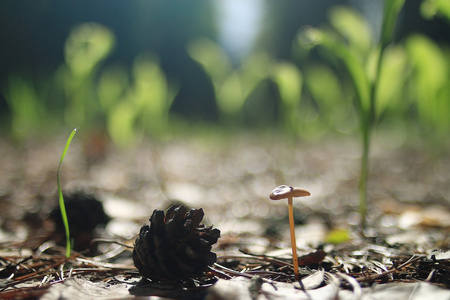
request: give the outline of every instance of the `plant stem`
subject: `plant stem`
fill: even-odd
[[[363,150],[361,162],[361,166],[359,186],[359,196],[360,200],[359,205],[359,210],[361,218],[361,232],[363,232],[366,224],[367,214],[367,187],[369,168],[369,157],[370,143],[371,125],[365,124],[363,127],[362,135],[363,143]]]
[[[382,60],[386,49],[391,42],[396,21],[399,13],[404,4],[404,0],[386,0],[384,4],[385,5],[380,39],[380,51],[376,62],[375,77],[370,87],[369,106],[367,111],[362,110],[361,121],[362,127],[363,151],[361,163],[361,170],[359,188],[360,204],[359,209],[361,216],[361,229],[364,230],[367,219],[367,185],[369,174],[369,158],[371,135],[372,130],[377,118],[376,105],[377,93],[381,74]]]
[[[296,280],[299,280],[298,261],[297,253],[296,248],[295,229],[294,224],[293,203],[293,199],[294,198],[290,197],[288,198],[289,218],[290,229],[291,239],[292,249],[293,261],[294,271]]]
[[[376,100],[377,94],[376,94],[380,76],[381,60],[384,49],[381,49],[376,66],[375,74],[375,78],[370,87],[369,106],[368,111],[362,111],[362,136],[363,150],[361,162],[361,170],[359,186],[359,198],[360,196],[359,210],[361,217],[361,231],[363,232],[366,225],[368,208],[367,205],[368,201],[367,196],[367,189],[369,173],[369,163],[371,139],[371,135],[376,119]]]
[[[380,52],[377,58],[375,73],[375,77],[370,87],[370,94],[368,111],[362,113],[362,127],[363,151],[361,163],[361,170],[359,188],[360,204],[359,209],[361,217],[361,225],[363,231],[367,220],[367,186],[369,174],[369,161],[370,153],[371,135],[373,127],[376,122],[377,116],[376,108],[377,90],[380,79],[382,60],[387,45],[381,45]]]

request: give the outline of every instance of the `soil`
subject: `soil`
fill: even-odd
[[[64,258],[64,238],[54,234],[59,230],[48,216],[57,204],[56,171],[65,142],[65,137],[36,140],[16,145],[5,140],[0,141],[0,299],[48,299],[85,297],[111,299],[153,295],[177,298],[218,299],[282,299],[294,296],[300,299],[321,299],[319,295],[338,295],[343,299],[355,297],[377,297],[385,293],[415,299],[430,293],[450,299],[450,236],[450,154],[444,149],[431,149],[409,144],[394,148],[376,139],[371,154],[371,171],[369,185],[369,212],[366,229],[361,232],[358,208],[359,143],[350,139],[329,139],[325,141],[305,142],[267,135],[241,134],[224,137],[206,135],[159,141],[147,141],[132,149],[117,149],[101,136],[75,137],[62,165],[61,178],[64,192],[81,191],[97,195],[110,221],[92,231],[95,246],[87,250],[77,249],[68,260]],[[173,204],[182,204],[189,208],[202,208],[205,213],[203,223],[220,229],[221,237],[212,250],[218,255],[218,262],[203,277],[184,282],[143,282],[132,262],[131,249],[141,226],[147,223],[154,209],[166,209]],[[294,201],[298,254],[305,259],[320,251],[327,253],[314,261],[305,261],[302,267],[302,286],[293,277],[290,248],[287,203],[269,200],[270,190],[281,184],[297,186],[311,191],[311,196]]]

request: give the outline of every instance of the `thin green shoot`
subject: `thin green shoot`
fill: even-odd
[[[70,235],[69,224],[67,215],[65,207],[64,199],[60,183],[60,169],[65,156],[70,146],[72,140],[76,132],[77,128],[75,128],[71,133],[67,141],[63,152],[61,157],[57,171],[57,182],[59,197],[59,204],[63,222],[65,228],[66,238],[66,258],[69,258],[71,254],[71,246]]]

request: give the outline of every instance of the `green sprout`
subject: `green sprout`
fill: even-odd
[[[369,168],[369,161],[370,139],[373,126],[376,120],[376,100],[381,71],[382,61],[385,51],[392,41],[397,17],[405,1],[406,0],[386,0],[384,10],[381,32],[380,39],[380,52],[377,60],[375,74],[375,78],[369,86],[370,90],[369,99],[369,106],[361,110],[362,120],[363,155],[361,163],[361,168],[359,188],[360,198],[360,206],[359,208],[362,220],[362,225],[364,225],[367,217],[367,187]]]
[[[59,204],[63,222],[64,224],[66,236],[66,258],[69,258],[71,254],[71,248],[70,235],[69,224],[67,215],[64,202],[64,199],[60,183],[60,168],[64,159],[65,156],[70,146],[70,144],[76,132],[77,128],[75,128],[71,133],[67,141],[61,157],[57,171],[57,182],[59,197]]]
[[[339,7],[332,12],[331,22],[337,33],[325,29],[307,28],[299,35],[299,44],[307,48],[320,46],[334,56],[335,60],[342,66],[348,75],[355,93],[355,100],[354,105],[359,113],[360,121],[360,129],[362,144],[362,153],[359,183],[359,211],[361,216],[362,228],[364,228],[367,215],[367,186],[369,170],[369,153],[373,128],[381,109],[377,106],[384,103],[376,103],[380,93],[381,71],[388,48],[392,42],[396,20],[405,0],[386,0],[385,2],[381,32],[378,43],[375,47],[376,52],[371,54],[370,30],[363,30],[367,27],[364,21],[349,11]],[[369,58],[374,54],[376,58],[373,69],[369,71]]]

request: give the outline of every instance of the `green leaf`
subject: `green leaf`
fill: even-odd
[[[272,73],[271,77],[277,86],[281,101],[281,107],[280,111],[282,114],[281,118],[284,122],[286,127],[291,130],[295,127],[298,121],[297,112],[297,106],[301,98],[301,94],[303,81],[302,75],[299,69],[294,64],[287,62],[277,62],[272,67]]]
[[[448,117],[450,114],[448,96],[450,72],[450,66],[445,53],[440,49],[438,45],[425,36],[421,35],[414,35],[409,37],[406,43],[406,48],[411,62],[413,66],[413,85],[411,85],[411,91],[416,101],[418,109],[419,117],[424,124],[443,131],[449,127]]]
[[[404,48],[399,46],[392,46],[387,48],[382,59],[380,71],[380,75],[377,87],[376,96],[376,111],[377,109],[376,115],[378,116],[385,111],[388,107],[394,109],[399,106],[402,101],[406,77],[405,75],[406,71],[407,57]]]
[[[139,134],[138,133],[135,125],[139,112],[136,108],[136,106],[133,102],[131,96],[130,96],[123,99],[115,106],[111,110],[108,115],[107,122],[107,126],[108,132],[111,138],[115,144],[121,147],[125,147],[130,146],[135,144]]]
[[[356,11],[344,6],[337,6],[332,8],[330,15],[330,23],[337,31],[345,39],[352,51],[358,53],[362,57],[367,56],[367,55],[372,47],[373,34],[367,21]]]
[[[128,74],[126,70],[123,66],[119,65],[113,65],[115,66],[108,67],[102,72],[99,78],[98,84],[97,91],[100,107],[103,113],[108,114],[109,112],[120,99],[124,94],[128,88],[129,82]]]
[[[12,117],[12,128],[15,138],[22,139],[29,135],[34,133],[42,123],[42,120],[46,118],[45,114],[46,110],[42,100],[38,95],[30,79],[25,79],[21,76],[16,74],[12,74],[8,76],[7,83],[7,88],[5,92],[5,97],[10,109]]]
[[[210,40],[205,38],[201,38],[193,41],[188,45],[187,50],[189,55],[202,66],[206,73],[210,76],[216,90],[218,90],[227,77],[232,71],[232,65],[230,60],[228,56],[224,50],[216,43]]]
[[[287,62],[280,62],[275,64],[272,68],[272,77],[277,85],[280,95],[282,102],[291,107],[296,105],[301,98],[302,82],[302,75],[300,71],[294,64]]]
[[[84,23],[73,28],[65,44],[65,56],[66,62],[74,76],[84,78],[95,68],[98,63],[106,58],[111,52],[115,43],[115,37],[112,31],[102,25],[95,23]]]
[[[381,37],[380,41],[382,50],[386,46],[391,43],[393,36],[398,15],[403,7],[405,0],[385,0],[385,4],[382,24]]]
[[[332,54],[341,61],[347,72],[348,73],[356,92],[358,110],[363,114],[363,118],[368,113],[370,106],[370,84],[367,73],[364,68],[364,63],[357,53],[351,51],[344,42],[331,33],[324,30],[313,28],[305,28],[299,36],[298,41],[301,45],[312,46],[323,46],[328,52]]]
[[[426,0],[422,2],[421,8],[421,12],[424,17],[428,19],[430,19],[436,16],[436,15],[441,16],[447,19],[447,21],[450,21],[450,1],[446,0]]]
[[[234,71],[229,75],[220,87],[220,88],[217,92],[217,103],[219,110],[227,115],[233,115],[239,112],[244,104],[245,100],[243,89],[240,78],[238,72]]]
[[[317,64],[306,69],[306,74],[305,79],[309,90],[312,94],[314,98],[318,103],[318,105],[331,109],[338,103],[341,102],[342,94],[343,93],[337,76],[333,70],[329,67],[321,64]]]

